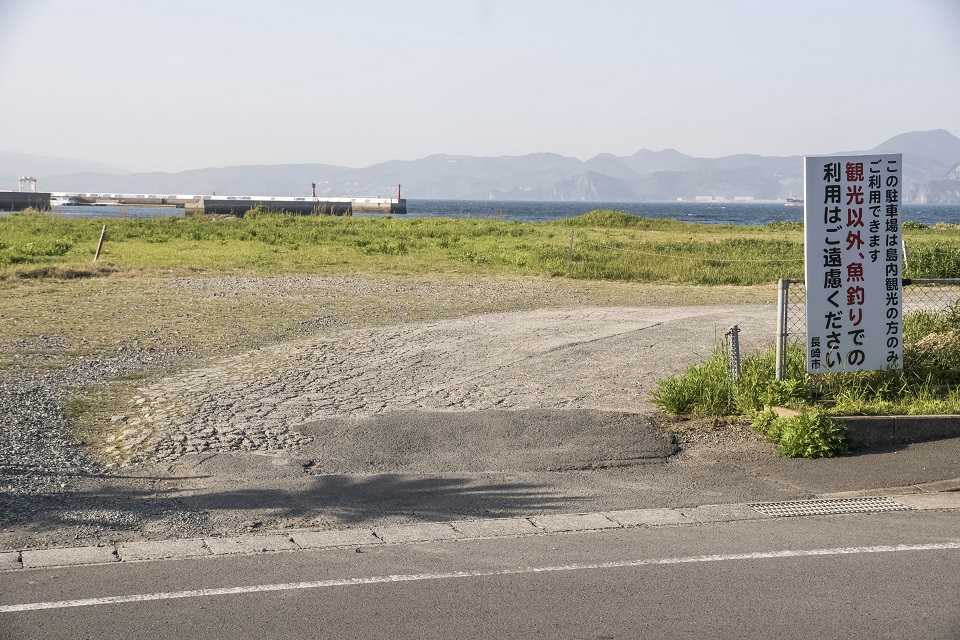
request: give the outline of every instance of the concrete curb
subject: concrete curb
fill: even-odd
[[[865,448],[884,447],[950,438],[960,437],[960,415],[929,416],[931,415],[917,416],[902,415],[898,416],[850,416],[836,417],[836,419],[847,427],[855,444]]]
[[[287,534],[261,534],[224,538],[210,538],[120,543],[113,545],[0,552],[0,573],[6,571],[114,563],[262,554],[286,551],[368,547],[380,545],[521,537],[617,529],[696,525],[771,519],[775,517],[762,513],[746,504],[726,504],[674,509],[658,508],[571,514],[556,514],[523,518],[488,519],[387,526],[373,529],[307,530],[292,531]],[[885,496],[910,510],[960,510],[960,491],[929,493],[908,491],[909,487],[902,487],[894,494],[888,491]]]
[[[895,415],[891,416],[833,416],[835,420],[847,427],[855,447],[868,448],[885,447],[943,439],[960,437],[960,415]],[[797,410],[781,407],[771,408],[780,418],[793,418],[800,414]]]

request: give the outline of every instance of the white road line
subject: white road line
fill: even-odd
[[[112,604],[132,603],[182,598],[203,597],[347,586],[478,577],[505,576],[541,573],[651,566],[751,560],[903,552],[960,550],[960,542],[906,545],[890,545],[802,550],[794,550],[694,556],[538,567],[524,567],[491,571],[470,571],[422,574],[408,574],[260,585],[106,597],[0,606],[0,613],[8,613]]]

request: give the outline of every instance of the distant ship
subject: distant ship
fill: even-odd
[[[792,206],[804,206],[804,200],[801,198],[787,197],[785,206],[791,207]]]
[[[75,206],[81,203],[77,199],[71,196],[65,195],[59,195],[57,196],[51,196],[50,201],[50,205],[55,207],[60,206]]]

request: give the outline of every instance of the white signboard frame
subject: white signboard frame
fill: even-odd
[[[902,368],[902,319],[901,196],[903,184],[901,153],[871,155],[808,157],[804,158],[804,202],[806,313],[807,328],[806,353],[807,371],[811,374],[845,371]]]

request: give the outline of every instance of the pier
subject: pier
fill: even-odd
[[[212,195],[92,193],[80,192],[26,192],[0,191],[0,211],[17,211],[30,207],[41,210],[47,210],[61,206],[95,206],[100,205],[184,208],[186,215],[219,214],[242,216],[248,211],[258,207],[273,212],[349,216],[355,213],[367,213],[397,215],[406,213],[406,199],[400,198],[348,197],[344,198],[263,196],[216,196]]]

